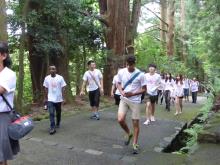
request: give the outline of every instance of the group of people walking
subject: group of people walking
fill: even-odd
[[[170,102],[172,98],[175,98],[176,106],[176,111],[175,115],[182,114],[182,100],[184,96],[187,101],[189,101],[189,88],[192,91],[193,103],[196,103],[196,100],[199,83],[196,79],[190,80],[185,77],[183,79],[182,75],[177,75],[175,79],[169,74],[159,75],[156,71],[156,65],[150,64],[148,68],[149,72],[145,73],[136,68],[136,60],[135,56],[128,56],[126,60],[126,68],[118,68],[118,72],[115,76],[112,83],[112,95],[115,99],[115,104],[118,105],[118,111],[117,118],[119,124],[126,134],[125,145],[129,145],[133,137],[133,153],[136,154],[139,152],[138,138],[140,129],[139,127],[139,123],[141,115],[141,104],[145,95],[147,100],[146,107],[146,120],[144,124],[148,125],[152,122],[156,121],[154,113],[155,113],[155,105],[158,101],[158,96],[162,100],[165,96],[166,108],[170,112]],[[42,85],[45,87],[45,100],[50,119],[50,127],[49,134],[53,135],[60,126],[61,122],[61,107],[63,102],[65,101],[63,97],[66,83],[63,77],[56,73],[56,65],[50,65],[49,70],[50,74],[46,76]],[[88,71],[85,72],[83,76],[83,82],[80,95],[84,95],[86,86],[88,92],[90,104],[92,112],[90,118],[96,120],[100,120],[99,106],[100,100],[100,96],[104,93],[103,88],[103,76],[100,70],[96,68],[95,61],[91,60],[88,63]],[[7,129],[10,122],[10,109],[3,100],[1,96],[0,99],[0,165],[7,165],[7,160],[11,160],[15,154],[19,153],[19,142],[13,140],[8,136]],[[0,94],[2,94],[8,99],[13,107],[13,102],[16,85],[16,73],[9,69],[10,63],[10,58],[8,52],[8,47],[6,43],[0,42]],[[125,119],[129,109],[132,113],[133,132],[128,126]]]

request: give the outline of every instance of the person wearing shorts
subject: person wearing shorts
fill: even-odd
[[[184,89],[183,91],[184,87],[183,89],[184,86],[183,79],[181,74],[180,74],[176,76],[176,79],[174,87],[175,95],[176,96],[175,99],[175,105],[176,111],[174,115],[177,115],[182,114],[183,108],[183,104],[182,102],[184,94]]]
[[[92,60],[91,60],[86,64],[88,64],[89,70],[85,72],[84,76],[83,77],[83,82],[80,94],[81,96],[84,95],[85,95],[85,87],[87,83],[87,90],[89,93],[89,98],[90,104],[92,111],[91,117],[89,118],[93,119],[100,120],[100,115],[98,111],[100,100],[100,95],[104,93],[103,88],[103,78],[102,74],[100,70],[96,69],[96,65],[94,61]]]
[[[112,83],[111,96],[112,97],[114,97],[115,101],[115,105],[119,106],[120,102],[120,99],[121,95],[118,89],[117,90],[118,79],[118,75],[116,74],[113,79]],[[120,70],[121,69],[123,68],[119,68],[117,74]]]
[[[150,64],[148,68],[149,68],[149,73],[147,73],[145,74],[147,85],[147,95],[146,112],[146,121],[142,124],[149,125],[150,123],[155,121],[155,115],[154,117],[155,109],[155,103],[157,102],[158,98],[158,88],[160,87],[161,83],[161,77],[160,75],[156,73],[156,65],[152,64]]]
[[[126,61],[127,67],[123,69],[120,70],[118,74],[118,88],[121,95],[121,99],[118,110],[118,122],[123,130],[127,133],[127,138],[125,142],[125,145],[129,145],[130,142],[133,136],[133,135],[128,127],[128,126],[125,119],[128,111],[131,110],[132,114],[132,120],[134,133],[133,144],[133,154],[138,154],[139,152],[138,138],[139,134],[139,127],[140,113],[141,97],[142,93],[146,93],[146,80],[144,74],[140,72],[140,70],[135,67],[135,63],[136,61],[135,56],[128,56]],[[134,78],[135,77],[132,82],[128,83],[132,78]],[[125,85],[128,84],[127,86]]]

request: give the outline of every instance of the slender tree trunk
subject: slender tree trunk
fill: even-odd
[[[185,25],[185,0],[181,0],[181,31],[182,35],[181,33],[182,39],[182,60],[186,63],[187,54],[186,49],[186,40]]]
[[[168,39],[167,44],[167,54],[170,58],[171,57],[174,55],[174,30],[175,26],[174,21],[175,8],[174,3],[175,5],[175,0],[169,0],[168,3],[168,23],[169,27],[168,28],[167,41]]]
[[[165,51],[166,47],[166,34],[165,30],[167,30],[167,25],[163,22],[167,22],[167,0],[160,0],[160,4],[161,18],[163,21],[160,21],[160,29],[161,29],[160,33],[160,37],[162,44],[162,45]]]
[[[6,8],[6,4],[5,0],[0,0],[0,41],[4,41],[6,42],[8,38],[7,29],[7,23]]]
[[[81,61],[81,56],[80,52],[78,56],[77,54],[75,57],[75,72],[76,76],[75,77],[76,79],[75,80],[76,84],[75,85],[76,91],[76,95],[79,95],[80,94],[81,84],[82,83],[81,78],[81,71],[80,73],[81,69],[82,64],[81,66],[82,62],[81,64],[82,60]],[[84,52],[84,47],[83,50]]]

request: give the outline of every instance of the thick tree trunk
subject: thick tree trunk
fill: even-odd
[[[0,0],[0,41],[4,41],[6,42],[8,38],[7,29],[7,23],[6,8],[6,4],[5,0]]]
[[[41,52],[36,49],[36,45],[37,45],[39,41],[35,37],[35,33],[37,33],[38,27],[32,26],[33,27],[28,26],[27,29],[28,46],[29,54],[28,58],[30,63],[30,69],[32,85],[33,98],[33,102],[36,103],[41,103],[43,100],[43,92],[44,94],[43,82],[47,72],[48,68],[47,57],[45,53],[43,52]],[[28,9],[31,13],[31,11],[39,12],[40,6],[39,2],[34,1],[30,1],[28,5]]]
[[[174,21],[175,8],[174,3],[175,5],[175,0],[169,0],[168,3],[168,22],[169,28],[168,26],[167,42],[167,55],[170,57],[174,55],[174,30],[175,26]]]
[[[166,34],[165,30],[167,30],[167,25],[163,22],[167,22],[167,0],[160,0],[160,4],[161,18],[163,21],[160,21],[160,29],[161,29],[160,33],[160,37],[162,44],[162,45],[164,48],[165,50],[166,48]]]
[[[100,9],[100,13],[106,21],[108,26],[106,29],[105,37],[106,45],[108,50],[106,65],[104,69],[104,83],[105,95],[110,95],[111,88],[111,84],[113,77],[117,70],[118,66],[124,66],[125,62],[124,61],[124,55],[130,54],[134,54],[134,40],[136,33],[140,12],[141,0],[134,0],[132,8],[133,10],[130,15],[130,0],[100,0],[99,3]]]

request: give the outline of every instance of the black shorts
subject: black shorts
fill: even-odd
[[[152,104],[156,103],[158,99],[158,95],[153,96],[148,94],[147,95],[147,100],[151,102]]]
[[[120,95],[114,94],[115,104],[115,105],[119,105],[120,103]]]
[[[100,99],[100,91],[98,88],[97,90],[91,91],[89,91],[89,95],[90,105],[92,107],[99,107]]]

